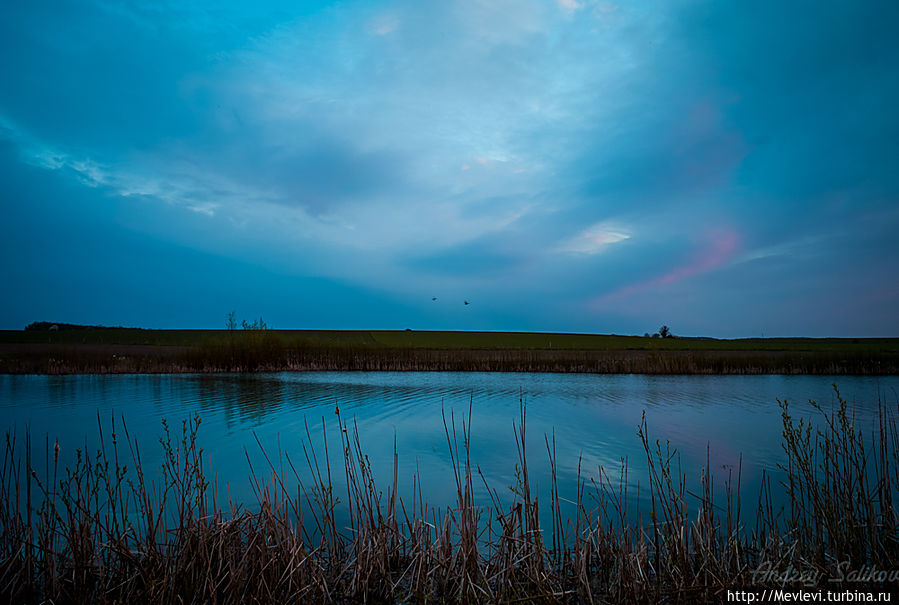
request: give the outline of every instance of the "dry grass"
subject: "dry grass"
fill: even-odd
[[[267,329],[188,331],[166,330],[100,329],[51,332],[0,332],[0,373],[39,373],[43,374],[233,372],[329,370],[340,371],[481,371],[679,374],[753,374],[894,375],[899,373],[899,339],[763,339],[715,340],[563,334],[461,332],[284,331]]]
[[[0,478],[0,599],[11,602],[403,602],[578,603],[718,601],[726,588],[753,586],[753,570],[765,561],[779,568],[827,570],[841,560],[888,570],[899,567],[894,497],[899,487],[896,415],[881,408],[878,425],[866,435],[842,400],[839,409],[815,426],[793,420],[783,403],[786,482],[773,486],[767,477],[749,524],[740,508],[740,469],[717,483],[707,467],[698,470],[702,488],[695,494],[671,446],[651,440],[644,417],[638,433],[645,449],[651,507],[640,514],[628,489],[626,466],[613,476],[600,467],[594,480],[578,474],[576,494],[560,494],[554,436],[544,438],[552,470],[549,499],[540,500],[529,475],[524,405],[513,435],[519,449],[512,501],[504,501],[470,460],[470,426],[451,415],[443,418],[456,491],[455,503],[436,507],[423,500],[418,483],[410,502],[399,498],[396,461],[389,485],[377,485],[354,424],[338,419],[343,459],[335,462],[306,445],[302,463],[283,455],[266,459],[266,470],[249,468],[257,502],[252,512],[234,501],[220,509],[218,487],[210,482],[197,441],[198,417],[161,441],[165,458],[160,477],[145,477],[138,447],[123,425],[114,425],[96,454],[80,453],[74,468],[59,470],[58,449],[47,442],[48,462],[44,469],[32,469],[30,436],[23,445],[8,435]],[[780,514],[771,503],[774,489],[784,489],[787,508]],[[474,484],[483,482],[490,496],[487,502],[476,502]],[[334,493],[337,473],[345,478],[346,494]],[[572,519],[562,515],[563,502],[575,504]],[[548,507],[551,524],[541,527],[541,507]]]
[[[104,350],[86,346],[18,345],[8,352],[0,351],[0,373],[23,374],[201,373],[307,371],[427,371],[548,372],[568,373],[714,375],[733,374],[899,375],[899,354],[894,352],[770,351],[613,350],[423,349],[401,348],[396,349],[316,346],[286,342],[273,334],[267,341],[232,344],[214,341],[197,348],[107,346]]]

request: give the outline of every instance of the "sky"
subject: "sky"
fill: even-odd
[[[33,320],[157,328],[224,328],[228,312],[278,328],[546,331],[643,334],[667,324],[675,334],[723,337],[794,336],[899,336],[899,3],[891,1],[754,2],[555,0],[422,0],[319,2],[138,2],[38,0],[8,4],[0,21],[0,263],[0,329],[20,329]]]

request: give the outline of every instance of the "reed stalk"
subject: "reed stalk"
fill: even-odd
[[[418,476],[412,478],[411,506],[400,497],[396,445],[392,481],[378,486],[355,424],[335,412],[343,460],[316,451],[307,425],[302,464],[260,442],[265,467],[248,469],[256,501],[252,507],[223,498],[199,445],[200,417],[183,422],[178,432],[164,423],[162,472],[151,479],[141,466],[140,448],[123,422],[110,422],[108,434],[98,417],[101,448],[94,453],[79,449],[73,466],[60,469],[59,445],[46,442],[47,462],[42,469],[33,468],[31,435],[7,434],[0,474],[0,599],[6,602],[103,603],[140,602],[505,603],[718,602],[727,589],[765,586],[754,572],[763,566],[832,572],[840,562],[886,570],[899,568],[895,495],[899,489],[897,415],[881,404],[876,425],[862,427],[837,391],[839,406],[831,414],[819,408],[818,423],[794,419],[787,404],[782,402],[784,480],[776,485],[764,477],[753,527],[745,525],[741,507],[742,462],[719,482],[708,464],[688,475],[672,445],[652,439],[645,416],[637,430],[645,455],[649,510],[639,511],[626,460],[615,473],[599,467],[591,479],[578,459],[575,493],[563,493],[559,486],[555,434],[543,438],[550,466],[548,498],[542,502],[528,467],[525,404],[513,429],[518,455],[511,501],[501,496],[471,459],[471,416],[443,415],[455,500],[438,506],[424,501]],[[346,502],[334,486],[337,475],[346,480]],[[483,482],[488,499],[479,502],[475,482]],[[776,488],[785,495],[783,511],[774,505]],[[541,526],[541,504],[548,507],[549,527]],[[563,516],[563,503],[573,504],[574,515]]]

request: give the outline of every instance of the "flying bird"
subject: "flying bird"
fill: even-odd
[[[469,301],[465,300],[464,303],[464,305],[468,305],[470,304]]]
[[[430,300],[435,301],[437,300],[437,297],[431,297],[433,298]]]

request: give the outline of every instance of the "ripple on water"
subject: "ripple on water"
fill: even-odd
[[[174,429],[196,412],[203,418],[200,440],[211,456],[221,479],[234,483],[233,496],[249,498],[246,457],[259,449],[255,439],[290,453],[294,460],[302,460],[307,425],[315,447],[323,449],[322,429],[329,431],[329,456],[341,457],[334,407],[339,405],[343,421],[356,425],[371,462],[380,475],[392,474],[394,438],[399,456],[401,485],[409,485],[416,470],[422,471],[422,490],[434,499],[453,496],[443,417],[455,420],[457,428],[470,423],[472,459],[495,489],[506,490],[514,481],[517,456],[512,426],[519,421],[519,399],[526,403],[529,464],[533,479],[546,488],[549,474],[545,437],[554,435],[561,491],[573,492],[580,460],[582,476],[597,478],[600,465],[615,479],[622,459],[628,460],[630,485],[646,485],[646,457],[636,433],[645,410],[651,442],[669,443],[679,451],[685,472],[698,479],[699,467],[708,460],[719,478],[742,464],[744,485],[750,494],[762,471],[776,472],[781,456],[781,412],[777,399],[787,400],[796,417],[813,417],[817,413],[807,401],[813,398],[828,410],[837,404],[831,383],[837,382],[844,398],[856,405],[858,422],[874,422],[879,392],[888,404],[896,405],[899,377],[739,376],[668,376],[480,373],[367,373],[313,372],[246,375],[0,376],[0,406],[8,428],[58,439],[66,452],[96,443],[97,418],[124,417],[131,433],[139,439],[145,465],[159,466],[158,442],[164,417]]]

